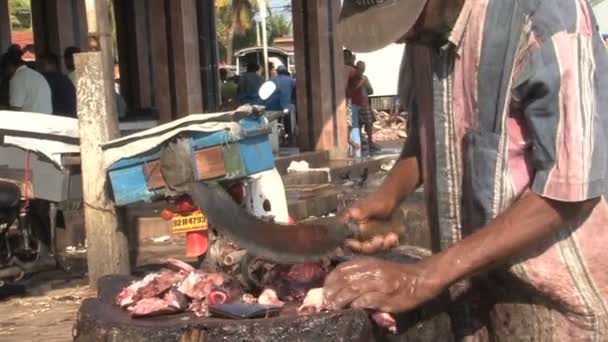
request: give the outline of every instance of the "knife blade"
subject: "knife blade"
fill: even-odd
[[[247,212],[236,203],[219,183],[197,182],[192,184],[190,195],[194,203],[207,217],[209,223],[232,239],[251,254],[276,262],[285,263],[296,263],[312,261],[316,261],[330,254],[343,244],[344,240],[351,238],[367,239],[374,235],[392,232],[402,235],[405,227],[400,223],[392,222],[370,221],[359,223],[342,223],[335,220],[325,220],[325,224],[313,223],[309,224],[301,223],[293,225],[284,225],[261,219]]]

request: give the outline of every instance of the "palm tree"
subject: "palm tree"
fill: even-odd
[[[253,16],[257,1],[255,0],[216,0],[215,4],[217,11],[218,19],[217,29],[219,42],[226,48],[226,64],[232,64],[234,35],[237,33],[242,34],[251,28],[253,24]]]

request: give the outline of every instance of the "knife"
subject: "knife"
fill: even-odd
[[[231,197],[220,184],[209,182],[194,182],[191,188],[190,195],[194,203],[207,217],[209,223],[254,255],[279,263],[298,263],[318,260],[330,254],[343,244],[346,239],[356,239],[364,241],[376,235],[385,234],[393,232],[402,237],[406,231],[402,218],[397,213],[389,221],[371,220],[356,223],[352,222],[343,223],[334,218],[326,218],[314,223],[300,223],[293,225],[284,225],[259,218],[247,212],[238,204]]]

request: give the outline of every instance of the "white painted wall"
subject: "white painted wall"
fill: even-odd
[[[598,23],[600,27],[600,32],[603,34],[608,34],[608,1],[602,1],[604,2],[598,4],[593,7],[593,10],[597,19]]]
[[[397,87],[399,75],[399,71],[405,45],[403,44],[392,44],[384,48],[370,53],[356,53],[356,59],[366,62],[366,75],[369,79],[374,90],[373,96],[392,96],[397,95]]]

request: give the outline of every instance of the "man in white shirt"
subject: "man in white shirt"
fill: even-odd
[[[21,57],[21,53],[13,52],[8,52],[2,57],[1,66],[5,76],[10,79],[10,91],[9,102],[11,110],[48,114],[53,114],[51,89],[45,78],[38,72],[26,66]]]

